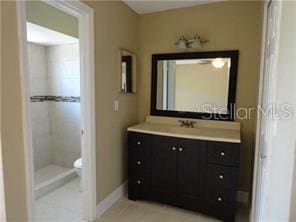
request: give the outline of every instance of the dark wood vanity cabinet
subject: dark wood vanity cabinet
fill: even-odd
[[[227,221],[234,221],[239,159],[239,144],[180,138],[155,135],[133,132],[128,133],[129,148],[129,199],[133,200],[142,199],[156,201],[208,214]]]
[[[177,177],[176,166],[177,156],[176,149],[178,140],[172,137],[154,136],[150,136],[151,142],[151,154],[150,158],[151,166],[151,199],[158,200],[170,204],[174,203],[175,199],[176,188],[175,183]]]

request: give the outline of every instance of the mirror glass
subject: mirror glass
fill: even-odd
[[[230,58],[210,58],[206,59],[198,59],[176,60],[162,60],[157,62],[157,110],[167,110],[191,112],[203,112],[207,111],[213,113],[217,112],[225,114],[227,113],[229,78],[231,63]]]
[[[233,120],[234,116],[234,111],[236,87],[236,81],[238,62],[238,50],[228,50],[230,51],[192,52],[161,54],[152,54],[152,72],[151,95],[151,115],[178,117],[189,118],[227,120]]]
[[[136,91],[136,58],[135,54],[129,52],[124,50],[120,50],[120,92],[127,93],[131,93]]]

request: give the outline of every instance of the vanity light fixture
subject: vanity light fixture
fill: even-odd
[[[186,39],[183,34],[175,44],[177,45],[178,49],[184,50],[185,49],[197,49],[201,48],[202,44],[209,42],[209,40],[201,39],[199,35],[197,34],[196,34],[193,39]]]

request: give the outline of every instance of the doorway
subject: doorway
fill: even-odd
[[[27,23],[26,6],[24,1],[17,2],[18,8],[19,37],[23,104],[24,135],[26,159],[27,196],[28,204],[28,221],[35,221],[56,219],[57,220],[85,220],[89,221],[96,219],[96,183],[95,140],[94,81],[94,54],[93,31],[93,10],[84,3],[76,1],[46,1],[38,2],[74,17],[78,20],[78,38],[74,38],[39,25]],[[37,39],[27,41],[27,36],[35,32]]]
[[[81,134],[80,76],[79,39],[33,23],[27,22],[27,34],[30,93],[30,101],[33,157],[34,175],[34,186],[36,209],[36,216],[37,220],[62,219],[66,217],[70,219],[83,219],[82,202],[83,191],[80,185],[82,181]]]

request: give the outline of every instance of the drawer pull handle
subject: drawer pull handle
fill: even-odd
[[[216,199],[220,202],[222,202],[224,200],[220,197],[219,197]]]
[[[223,150],[222,152],[220,152],[221,157],[222,156],[225,156],[225,154]]]
[[[138,179],[137,184],[141,184],[141,181],[139,180]]]
[[[137,141],[137,145],[140,145],[142,143],[139,141]]]
[[[179,151],[182,152],[184,150],[181,148],[179,148]]]
[[[220,174],[219,177],[219,179],[223,180],[224,179],[224,175],[222,174]]]
[[[172,150],[175,151],[176,149],[176,147],[172,147]]]
[[[141,161],[137,161],[137,164],[140,165],[141,165]]]

